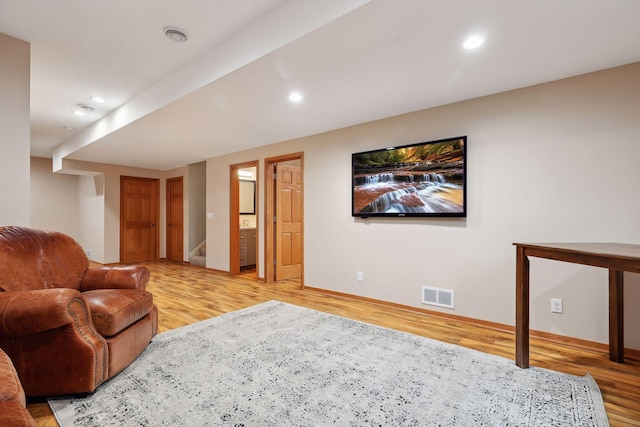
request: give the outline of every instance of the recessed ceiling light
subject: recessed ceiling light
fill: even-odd
[[[296,91],[295,92],[291,92],[289,95],[289,100],[294,103],[298,103],[302,101],[303,99],[303,97],[301,93]]]
[[[87,114],[83,111],[79,110],[73,110],[72,113],[78,116],[81,116],[82,117],[86,115]]]
[[[468,37],[464,42],[462,46],[466,49],[470,50],[475,49],[482,45],[484,43],[484,39],[479,36],[476,35]]]
[[[105,102],[105,101],[102,97],[98,96],[91,96],[90,99],[95,102],[99,104],[104,104]]]
[[[163,29],[167,38],[173,41],[178,42],[185,42],[189,39],[185,31],[177,27],[173,26],[167,26],[163,28]]]
[[[86,112],[91,112],[95,111],[95,108],[91,106],[84,104],[78,104],[79,107]]]
[[[76,129],[77,128],[66,126],[65,125],[64,130],[71,132],[75,131]]]

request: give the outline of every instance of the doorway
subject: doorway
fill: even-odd
[[[244,274],[258,279],[259,264],[257,255],[258,251],[258,220],[259,214],[257,193],[258,183],[258,161],[252,161],[230,166],[230,274],[235,275]]]
[[[177,177],[166,180],[166,256],[168,261],[179,262],[184,262],[184,230],[183,177]]]
[[[265,249],[265,278],[267,283],[283,280],[299,280],[302,288],[304,284],[304,212],[303,153],[294,153],[289,155],[265,159],[265,192],[266,218],[274,220],[266,220]]]
[[[121,176],[120,231],[120,263],[131,263],[153,261],[157,261],[159,254],[159,230],[157,226],[159,215],[159,180],[155,179]]]

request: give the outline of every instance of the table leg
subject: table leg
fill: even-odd
[[[624,311],[623,306],[623,271],[611,269],[609,271],[609,344],[610,360],[620,363],[624,363],[624,326],[623,315]]]
[[[529,262],[523,247],[517,247],[516,266],[516,365],[522,368],[529,368],[529,308]]]

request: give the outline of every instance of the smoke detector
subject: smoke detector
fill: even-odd
[[[185,42],[189,39],[185,31],[177,27],[173,26],[167,26],[163,28],[163,29],[167,38],[173,41],[178,42]]]

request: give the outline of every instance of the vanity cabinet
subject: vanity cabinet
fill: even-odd
[[[239,246],[240,250],[240,265],[241,267],[245,266],[256,265],[256,228],[241,228],[239,235],[240,242]]]

